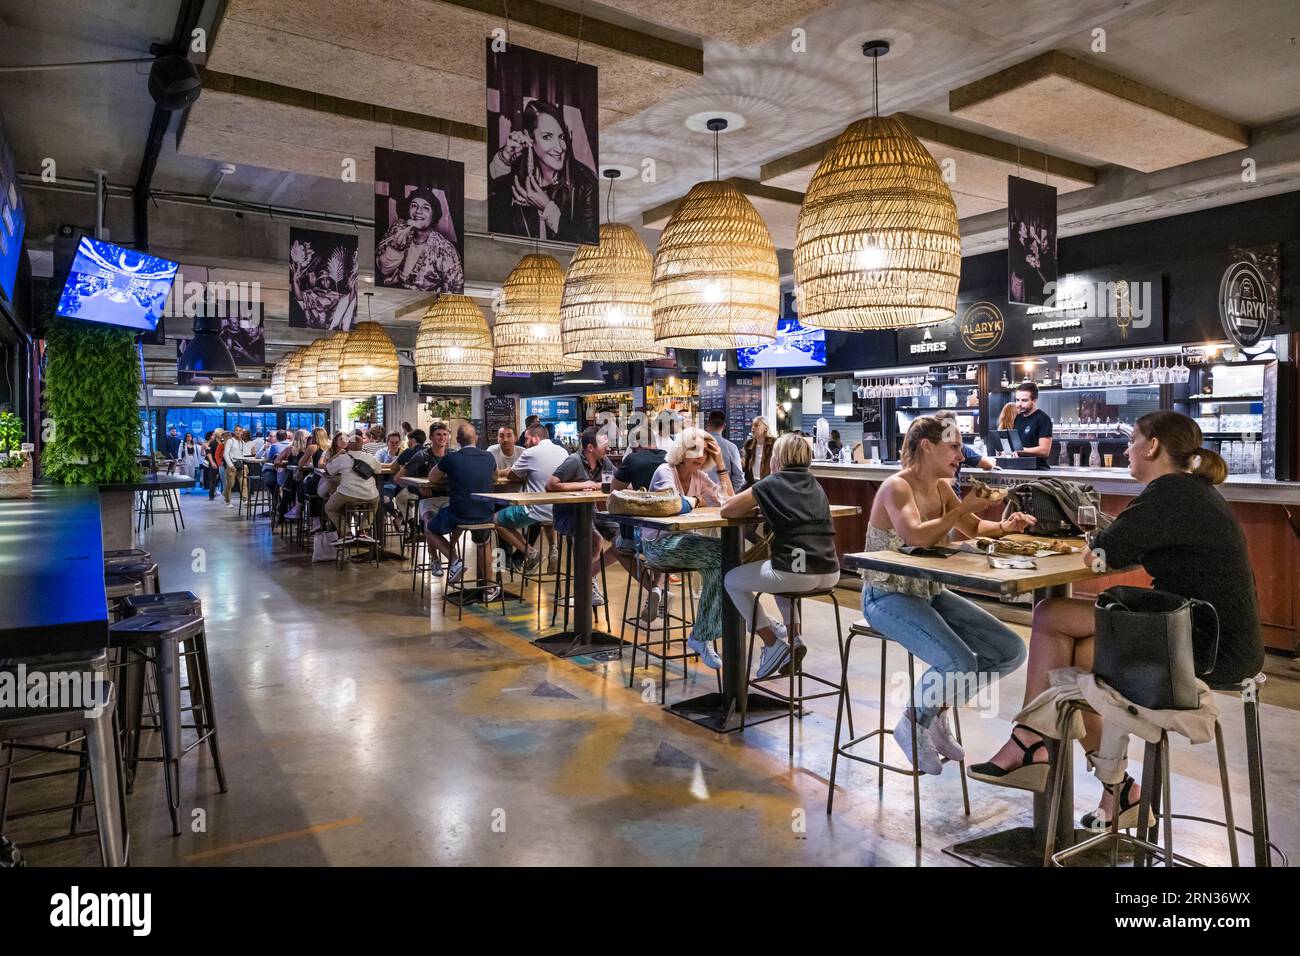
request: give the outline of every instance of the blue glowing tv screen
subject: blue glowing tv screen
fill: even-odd
[[[63,317],[147,331],[154,331],[165,307],[178,269],[178,263],[84,236],[80,242],[56,312]]]
[[[25,230],[25,209],[22,195],[18,189],[16,169],[14,159],[5,137],[3,121],[0,117],[0,299],[13,301],[16,277],[20,259]]]
[[[826,366],[826,350],[825,331],[820,329],[809,329],[801,326],[797,319],[792,317],[779,319],[776,340],[769,345],[736,349],[738,365],[741,370],[813,367]]]

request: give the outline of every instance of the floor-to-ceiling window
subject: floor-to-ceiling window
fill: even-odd
[[[326,413],[322,410],[311,410],[307,411],[285,412],[286,428],[291,429],[303,429],[309,431],[316,427],[325,427]]]

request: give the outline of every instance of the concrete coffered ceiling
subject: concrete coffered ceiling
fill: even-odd
[[[1106,69],[1088,60],[1060,51],[1053,50],[949,92],[949,111],[954,115],[1017,136],[1053,143],[1101,161],[1149,173],[1239,150],[1250,142],[1243,125],[1189,102]]]

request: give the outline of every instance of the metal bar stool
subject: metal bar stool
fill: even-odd
[[[564,575],[558,549],[554,554],[555,562],[550,561],[550,554],[544,560],[540,559],[535,567],[529,569],[526,562],[521,573],[520,600],[525,603],[530,582],[536,583],[536,629],[542,630],[542,600],[543,586],[554,584]],[[536,546],[540,552],[542,540],[546,537],[545,528],[552,527],[551,522],[543,522],[534,526],[537,530],[538,540]],[[554,562],[555,570],[549,569]],[[557,550],[559,547],[559,541],[557,536]]]
[[[847,708],[850,738],[854,736],[850,699],[841,684],[804,671],[801,661],[795,657],[791,646],[791,658],[784,670],[790,684],[786,694],[764,685],[781,678],[781,672],[762,678],[748,678],[748,686],[764,694],[788,703],[788,753],[793,756],[795,718],[804,716],[803,704],[807,701],[833,696],[841,697]],[[847,672],[843,665],[845,648],[839,605],[834,587],[814,591],[773,593],[772,597],[789,600],[792,606],[791,615],[793,621],[799,623],[802,632],[802,602],[804,598],[829,597],[834,607],[838,648],[841,662],[842,680],[846,679]],[[751,672],[754,643],[757,632],[754,626],[762,592],[757,592],[754,597],[745,667],[746,676]],[[804,678],[831,689],[812,693],[804,693]],[[746,726],[748,699],[747,693],[741,702],[741,715],[740,732],[744,732]],[[798,689],[796,694],[796,677],[798,681]]]
[[[160,592],[160,577],[158,565],[152,558],[105,558],[105,574],[138,581],[141,585],[143,593],[151,594]]]
[[[1110,828],[1063,850],[1055,851],[1055,834],[1067,761],[1058,759],[1054,768],[1048,802],[1049,812],[1043,865],[1065,866],[1067,860],[1099,847],[1109,847],[1112,866],[1117,866],[1120,848],[1137,850],[1136,864],[1145,866],[1147,854],[1162,859],[1165,865],[1201,866],[1205,865],[1174,852],[1172,798],[1168,734],[1163,731],[1158,742],[1145,742],[1138,825],[1134,836],[1119,829],[1119,813],[1112,813]],[[1232,867],[1239,866],[1239,860],[1222,729],[1216,718],[1214,730],[1220,780]],[[1083,701],[1071,700],[1061,705],[1058,728],[1062,747],[1070,746],[1066,731],[1075,712],[1092,709]],[[1149,833],[1148,820],[1153,807],[1159,812],[1155,832]],[[1164,831],[1164,847],[1157,843],[1162,823]]]
[[[370,559],[377,567],[379,563],[379,541],[365,531],[373,528],[373,521],[375,506],[369,503],[348,502],[341,513],[342,525],[338,530],[340,536],[335,546],[336,567],[342,567],[343,559],[369,552]]]
[[[263,494],[263,478],[260,469],[255,473],[246,465],[243,471],[244,476],[241,486],[239,513],[245,520],[253,520],[257,515]]]
[[[488,522],[459,525],[456,530],[463,533],[452,535],[452,562],[458,560],[462,562],[461,578],[454,582],[450,580],[450,569],[443,589],[442,610],[444,616],[449,598],[453,593],[457,596],[456,605],[458,609],[457,620],[462,620],[466,595],[477,594],[482,598],[485,607],[494,600],[500,600],[502,616],[506,614],[505,600],[501,572],[490,567],[485,570],[475,558],[475,584],[465,585],[465,538],[471,538],[477,551],[479,546],[486,544],[490,554],[495,555],[498,551],[495,522]],[[488,599],[487,592],[493,587],[498,588],[495,599]]]
[[[62,734],[80,735],[84,740],[89,771],[95,797],[94,802],[101,861],[104,866],[118,867],[127,865],[129,860],[129,833],[126,816],[121,754],[116,731],[116,690],[112,683],[101,679],[95,687],[95,698],[106,703],[97,716],[82,708],[68,709],[0,709],[0,755],[11,753],[16,742]],[[0,822],[4,819],[4,805],[13,766],[7,759],[0,759]]]
[[[165,613],[141,613],[110,625],[111,645],[126,652],[126,660],[118,669],[131,688],[123,691],[127,719],[122,722],[132,738],[126,761],[133,766],[143,761],[162,761],[168,802],[174,835],[180,835],[181,796],[180,791],[180,760],[186,754],[205,742],[217,773],[220,792],[228,792],[219,750],[217,724],[207,651],[204,620],[200,615],[170,616]],[[139,757],[141,670],[150,669],[156,673],[164,753],[159,757]],[[183,654],[190,669],[190,696],[197,739],[188,746],[183,745],[179,666]]]
[[[563,608],[562,630],[567,631],[569,627],[569,611],[575,599],[572,594],[573,574],[573,545],[567,536],[557,533],[556,538],[557,556],[557,570],[554,574],[554,585],[550,627],[554,627],[561,608]],[[601,589],[607,631],[612,630],[609,606],[606,568],[603,562],[600,567]],[[593,609],[593,625],[598,626],[599,609]],[[539,579],[539,602],[540,600],[540,576]],[[561,584],[563,592],[561,597]]]
[[[629,688],[634,686],[637,654],[639,649],[644,655],[646,668],[650,668],[652,656],[660,660],[660,705],[666,703],[666,692],[668,664],[673,661],[682,661],[684,681],[689,675],[689,662],[699,656],[687,648],[686,642],[695,622],[695,611],[692,569],[660,567],[652,564],[642,556],[638,556],[637,592],[631,662],[628,683]],[[644,622],[640,615],[644,593],[644,578],[662,573],[664,579],[663,592],[664,612],[659,616],[660,628],[659,651],[652,650],[651,643],[656,622]],[[672,578],[674,574],[680,575],[682,591],[687,599],[678,602],[679,607],[689,610],[689,617],[683,612],[671,612]],[[639,641],[643,624],[645,631],[644,645]],[[678,638],[669,636],[674,628],[679,632]],[[717,672],[717,681],[721,693],[721,673]],[[673,652],[673,645],[680,645],[680,652]]]
[[[110,617],[114,620],[119,619],[122,615],[120,603],[123,598],[144,593],[143,586],[139,580],[124,576],[109,574],[105,576],[105,585],[106,597],[109,604]]]
[[[893,735],[893,730],[886,727],[885,712],[887,677],[887,649],[892,640],[872,627],[865,619],[852,623],[842,653],[841,699],[837,714],[827,804],[827,815],[832,813],[838,758],[842,757],[878,767],[878,788],[883,790],[884,771],[888,771],[912,778],[913,796],[914,837],[917,848],[922,847],[920,791],[919,783],[922,772],[916,767],[917,755],[915,748],[917,732],[914,709],[910,707],[913,748],[911,767],[900,767],[887,763],[884,758],[884,737]],[[848,669],[853,639],[858,636],[881,640],[880,707],[878,728],[855,738],[850,728],[850,740],[841,744],[842,719],[848,704]],[[851,752],[851,748],[878,737],[878,757],[874,759]],[[970,808],[965,763],[963,759],[959,764],[964,814],[970,816]],[[907,654],[909,696],[916,684],[914,656],[909,650]],[[955,734],[958,744],[962,742],[959,712],[960,707],[954,704],[951,708],[953,714]]]

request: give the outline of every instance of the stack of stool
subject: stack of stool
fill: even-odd
[[[110,626],[110,646],[122,656],[116,666],[123,688],[119,701],[123,730],[127,738],[126,757],[128,780],[132,784],[137,763],[150,760],[163,762],[168,805],[174,834],[180,835],[180,762],[183,756],[205,742],[217,774],[220,792],[228,791],[218,745],[218,735],[204,624],[198,599],[189,591],[131,598],[125,603],[131,616]],[[140,757],[144,686],[144,674],[152,673],[159,691],[158,711],[163,740],[162,757]],[[181,708],[180,658],[185,657],[191,707]],[[183,729],[195,730],[198,738],[187,747],[182,742]],[[191,712],[194,724],[182,725],[182,713]]]

